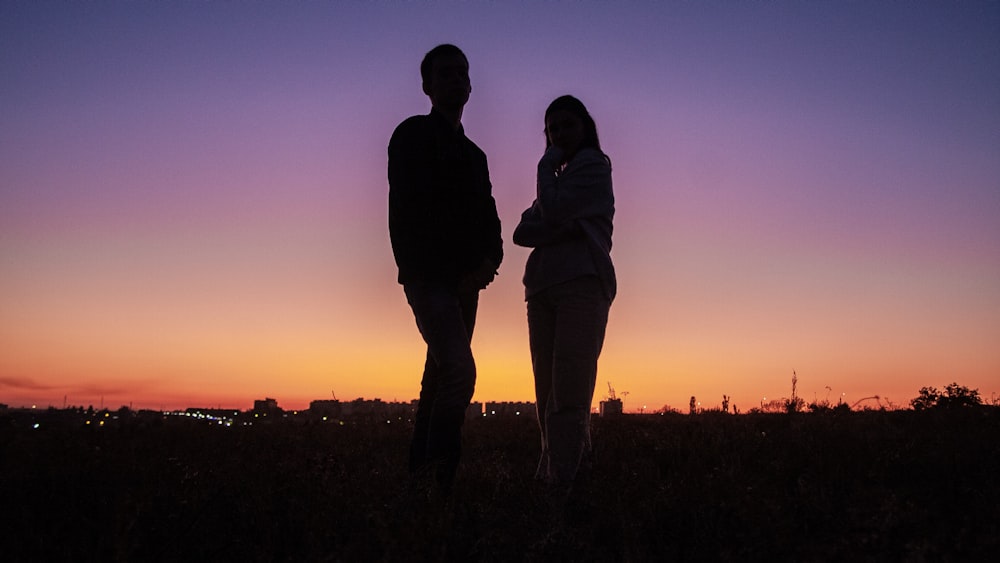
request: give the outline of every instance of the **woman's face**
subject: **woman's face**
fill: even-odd
[[[584,126],[582,120],[574,114],[566,110],[556,110],[549,115],[545,123],[545,131],[550,143],[562,149],[569,158],[576,153],[584,139]]]

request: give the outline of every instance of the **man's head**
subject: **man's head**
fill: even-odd
[[[449,110],[461,109],[468,100],[471,92],[471,83],[469,77],[469,63],[464,53],[456,46],[449,44],[443,44],[437,46],[426,54],[420,66],[423,92],[430,97],[433,106]]]

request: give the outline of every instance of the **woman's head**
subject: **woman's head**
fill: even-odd
[[[592,148],[601,150],[595,123],[583,103],[573,96],[565,95],[554,100],[548,107],[544,115],[545,125],[546,147],[555,145],[566,152],[570,157],[582,148]]]

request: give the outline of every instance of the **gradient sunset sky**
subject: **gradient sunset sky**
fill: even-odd
[[[387,232],[386,146],[392,130],[404,117],[429,111],[417,68],[424,53],[438,43],[455,42],[470,58],[473,92],[464,117],[466,132],[488,155],[507,253],[497,281],[483,295],[474,346],[480,371],[475,400],[533,400],[521,275],[528,251],[510,244],[510,232],[533,197],[535,165],[543,150],[542,114],[551,99],[570,92],[588,104],[613,165],[617,207],[614,257],[619,277],[594,404],[614,385],[627,409],[686,408],[692,395],[705,407],[719,406],[725,393],[741,411],[790,394],[793,370],[803,399],[855,402],[871,396],[903,406],[924,386],[967,385],[988,400],[1000,391],[1000,4],[993,2],[387,2],[57,2],[12,0],[0,3],[0,402],[12,406],[85,405],[160,409],[193,406],[249,408],[255,398],[274,397],[283,408],[306,408],[310,400],[368,398],[407,401],[417,396],[424,349],[396,277]]]

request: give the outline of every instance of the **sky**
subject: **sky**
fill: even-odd
[[[588,105],[612,164],[617,207],[613,253],[619,280],[599,369],[594,406],[613,388],[628,410],[687,409],[692,396],[704,408],[718,408],[725,394],[741,412],[791,394],[793,373],[803,400],[905,406],[925,386],[965,385],[989,401],[1000,393],[1000,4],[993,2],[576,2],[204,1],[60,2],[11,0],[0,3],[0,402],[13,407],[80,405],[164,409],[194,406],[246,409],[267,396],[286,409],[303,409],[316,399],[408,401],[417,396],[424,349],[396,276],[387,230],[386,145],[397,123],[430,107],[420,88],[419,61],[430,48],[445,41],[460,46],[470,59],[473,91],[463,118],[466,133],[487,153],[507,253],[498,278],[483,294],[473,345],[478,367],[476,401],[532,401],[533,394],[521,276],[528,251],[509,242],[516,221],[534,197],[534,168],[544,148],[542,112],[552,99],[568,92]]]

